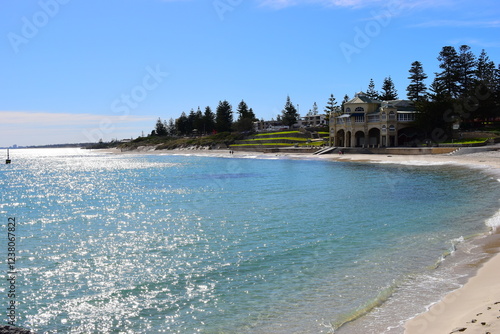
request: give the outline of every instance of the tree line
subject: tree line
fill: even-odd
[[[239,103],[237,109],[238,117],[236,121],[233,120],[233,112],[232,105],[226,100],[220,101],[214,114],[209,106],[206,107],[203,113],[199,106],[196,112],[192,108],[188,115],[184,112],[175,120],[171,118],[168,122],[158,118],[155,128],[151,133],[152,136],[183,136],[195,134],[201,135],[212,134],[218,132],[228,132],[235,131],[242,132],[251,131],[253,128],[253,122],[257,120],[253,111],[243,100]]]
[[[418,110],[416,125],[427,133],[433,129],[439,128],[448,133],[451,129],[453,124],[460,120],[465,128],[474,126],[474,120],[481,120],[490,119],[500,116],[500,66],[496,67],[483,48],[479,56],[475,55],[467,45],[461,45],[458,50],[451,46],[444,46],[437,57],[441,71],[436,74],[428,89],[425,82],[428,78],[420,61],[414,61],[411,65],[408,78],[410,82],[406,89],[408,99],[415,102]],[[253,130],[253,124],[257,119],[252,109],[242,100],[236,109],[237,119],[234,121],[232,105],[227,101],[220,101],[214,114],[208,105],[203,112],[199,107],[195,112],[192,108],[189,114],[183,113],[175,120],[163,121],[159,118],[151,135],[166,136],[182,136],[196,134],[200,135],[218,132],[228,132],[232,131],[245,132]],[[398,92],[390,75],[383,80],[380,92],[376,90],[374,80],[370,79],[365,95],[373,100],[389,101],[398,99]],[[276,117],[284,126],[291,126],[297,122],[300,115],[288,95],[282,113]],[[345,95],[339,107],[332,93],[327,101],[324,111],[328,120],[329,115],[343,111],[343,104],[349,101],[349,95]],[[318,108],[315,101],[308,115],[318,115]]]
[[[500,88],[500,66],[496,68],[495,63],[490,60],[484,48],[479,56],[474,55],[470,47],[466,45],[461,45],[458,51],[452,46],[447,46],[443,47],[437,58],[441,72],[436,73],[432,83],[428,90],[425,81],[428,77],[424,70],[421,61],[414,61],[411,65],[408,78],[410,82],[406,89],[407,93],[407,98],[412,101],[434,101],[446,99],[467,99],[474,95],[478,95],[478,91],[488,91],[492,100],[496,98],[498,101],[498,95]],[[366,96],[374,100],[381,100],[385,101],[398,99],[398,94],[394,84],[390,76],[384,79],[381,92],[376,91],[373,79],[370,80],[366,93]],[[487,114],[477,114],[483,116],[490,116]]]
[[[482,127],[487,123],[493,123],[500,114],[500,66],[498,66],[489,58],[484,48],[477,57],[468,45],[461,45],[458,50],[451,46],[444,46],[437,57],[441,71],[436,73],[428,90],[424,82],[427,77],[420,62],[416,61],[412,63],[409,73],[410,84],[407,89],[408,98],[415,102],[418,110],[416,126],[425,132],[427,138],[431,138],[435,141],[451,135],[455,125],[455,129],[460,125],[462,130],[476,129]]]

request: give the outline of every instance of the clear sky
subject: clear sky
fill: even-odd
[[[392,76],[400,98],[406,98],[408,70],[414,60],[421,61],[430,81],[439,70],[437,56],[443,46],[468,44],[477,56],[483,48],[496,64],[500,63],[500,5],[498,0],[271,0],[71,0],[3,1],[0,5],[0,146],[49,144],[130,138],[151,132],[158,117],[168,120],[192,109],[210,107],[214,110],[220,100],[228,100],[235,108],[242,99],[252,108],[258,118],[270,119],[280,113],[289,95],[301,114],[305,115],[316,101],[321,112],[332,92],[339,103],[346,93],[351,97],[358,91],[366,89],[372,77],[378,91],[385,77]]]

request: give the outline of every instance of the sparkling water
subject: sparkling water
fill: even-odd
[[[362,324],[346,332],[355,333],[403,332],[401,321],[419,311],[400,302],[396,313],[387,311],[392,303],[403,300],[413,291],[424,294],[437,286],[431,281],[455,281],[435,268],[459,244],[466,244],[470,237],[488,232],[486,221],[498,211],[500,184],[492,175],[454,166],[411,166],[293,159],[269,155],[254,157],[159,155],[111,154],[75,149],[11,150],[12,164],[0,166],[1,201],[0,208],[4,238],[0,268],[7,274],[7,222],[10,217],[16,218],[16,304],[16,325],[45,333],[331,333],[343,324],[354,326],[351,320],[382,324],[375,328]],[[7,320],[8,282],[0,285],[4,305],[2,317]]]

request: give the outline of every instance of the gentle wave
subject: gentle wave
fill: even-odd
[[[453,161],[434,162],[430,161],[413,160],[397,161],[389,161],[385,160],[387,161],[372,161],[372,163],[379,164],[395,164],[411,166],[436,166],[453,165],[457,165],[457,163]]]
[[[373,300],[369,301],[364,305],[354,311],[350,314],[342,316],[339,320],[332,324],[331,323],[331,328],[332,332],[336,331],[343,326],[360,318],[366,315],[372,311],[376,308],[382,305],[392,296],[397,287],[396,281],[394,283],[387,287],[382,290]]]
[[[500,210],[499,210],[491,217],[486,220],[486,225],[494,230],[496,230],[499,226],[500,228]]]

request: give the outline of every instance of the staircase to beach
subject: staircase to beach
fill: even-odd
[[[452,155],[454,156],[470,154],[475,153],[490,151],[496,151],[500,149],[500,146],[496,145],[491,145],[491,146],[471,147],[461,147],[456,149],[455,151],[448,153],[448,155]]]
[[[327,154],[332,152],[336,150],[339,147],[325,147],[327,148],[323,148],[313,153],[313,155],[318,155]]]

